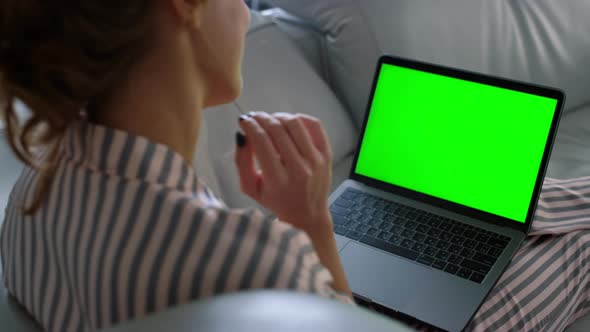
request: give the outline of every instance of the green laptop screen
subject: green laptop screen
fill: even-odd
[[[361,175],[524,223],[527,215],[535,184],[558,101],[554,99],[387,64],[382,64],[365,132],[361,145],[355,172]]]

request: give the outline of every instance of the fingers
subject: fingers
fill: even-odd
[[[286,127],[288,132],[291,136],[297,147],[297,148],[302,156],[313,164],[317,164],[322,158],[320,151],[316,147],[308,130],[299,116],[287,113],[277,113],[273,115],[282,122],[282,124]]]
[[[261,175],[257,170],[255,165],[254,154],[250,144],[247,144],[245,137],[240,133],[236,133],[237,145],[235,160],[240,180],[240,185],[242,192],[258,201],[260,194],[259,186],[261,179]]]
[[[251,114],[267,133],[273,142],[275,148],[279,153],[286,168],[292,170],[301,170],[307,166],[303,158],[300,154],[292,138],[289,134],[287,128],[276,118],[266,113],[260,112],[256,112]]]
[[[305,114],[298,114],[297,116],[301,118],[304,125],[308,131],[314,143],[314,144],[323,155],[331,160],[332,158],[332,152],[330,144],[326,133],[319,119]]]
[[[270,137],[264,129],[254,118],[247,116],[240,117],[240,126],[248,140],[246,145],[250,148],[252,153],[256,158],[265,177],[272,181],[281,180],[283,173],[283,166],[278,152],[274,146]]]

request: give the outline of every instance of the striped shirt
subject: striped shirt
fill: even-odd
[[[255,210],[233,210],[226,207],[197,177],[192,167],[178,154],[167,147],[128,133],[84,122],[70,128],[62,142],[59,165],[50,192],[41,208],[34,215],[26,216],[21,213],[21,206],[30,204],[34,196],[38,173],[26,168],[12,191],[0,237],[0,250],[7,289],[47,331],[92,331],[183,303],[217,294],[249,289],[275,288],[314,293],[348,302],[353,300],[331,289],[332,276],[320,263],[309,238],[304,232]]]

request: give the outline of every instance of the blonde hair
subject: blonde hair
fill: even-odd
[[[5,122],[7,140],[12,150],[21,161],[40,172],[40,183],[33,203],[25,209],[25,213],[32,213],[40,207],[49,190],[56,170],[59,145],[67,128],[82,118],[82,110],[92,113],[109,97],[111,91],[125,75],[129,67],[140,57],[146,46],[152,22],[147,18],[151,7],[151,0],[3,0],[0,4],[0,117]],[[20,120],[14,107],[17,100],[25,104],[31,112],[31,116],[24,120]],[[48,152],[45,158],[39,159],[37,146]]]

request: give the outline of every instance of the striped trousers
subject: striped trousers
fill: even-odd
[[[547,179],[544,184],[536,215],[528,238],[515,256],[506,271],[479,310],[467,331],[562,331],[577,319],[590,313],[590,177],[581,178],[564,180]]]
[[[577,319],[590,313],[590,177],[564,180],[546,179],[529,236],[518,251],[507,269],[478,311],[465,331],[545,331],[549,332],[562,331]],[[410,326],[421,331],[433,331],[433,328],[409,322]],[[372,308],[390,315],[384,308]]]

